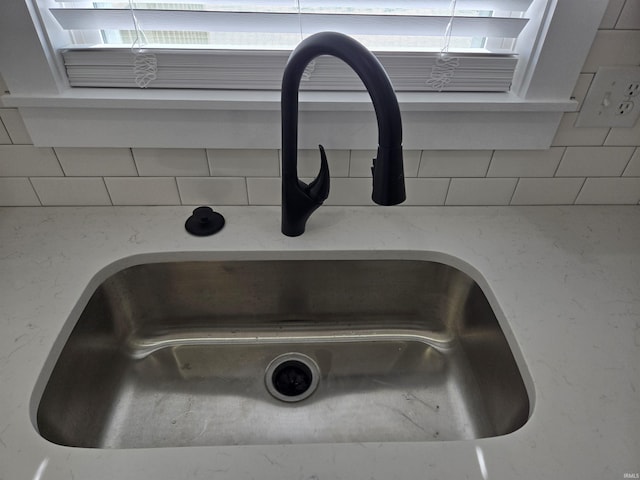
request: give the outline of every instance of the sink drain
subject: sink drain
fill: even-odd
[[[313,359],[303,354],[297,353],[287,353],[274,358],[267,368],[265,376],[265,382],[267,389],[272,396],[279,400],[287,402],[297,402],[306,399],[315,392],[319,382],[319,367]]]

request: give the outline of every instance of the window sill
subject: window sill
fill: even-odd
[[[75,88],[56,95],[8,95],[3,97],[4,104],[10,107],[71,108],[131,108],[209,110],[280,110],[280,91],[187,90],[133,89],[109,89]],[[428,111],[509,112],[555,112],[574,111],[577,103],[571,100],[563,101],[553,100],[549,101],[525,100],[511,93],[466,93],[400,92],[396,94],[402,111]],[[300,110],[313,111],[373,111],[367,92],[334,92],[302,91],[300,95]]]
[[[112,89],[81,89],[75,88],[56,95],[8,95],[1,99],[6,107],[18,107],[35,145],[55,147],[163,147],[186,148],[280,148],[280,91],[180,91]],[[549,148],[563,112],[576,110],[575,101],[524,100],[510,93],[423,93],[399,92],[398,98],[403,116],[404,146],[408,149],[536,149]],[[321,142],[328,148],[353,149],[372,149],[376,148],[377,128],[372,106],[367,92],[300,92],[300,148],[314,148]]]

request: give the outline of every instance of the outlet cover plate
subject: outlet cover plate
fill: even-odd
[[[640,67],[600,67],[595,75],[584,101],[579,115],[575,127],[633,127],[640,114],[640,95],[628,96],[629,84],[640,83]],[[625,105],[625,114],[620,114],[620,105]],[[631,101],[632,107],[628,108]]]

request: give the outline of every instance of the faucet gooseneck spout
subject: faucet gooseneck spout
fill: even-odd
[[[319,175],[309,185],[299,180],[297,172],[298,94],[301,78],[306,67],[313,59],[321,55],[331,55],[343,60],[356,72],[364,84],[372,100],[378,123],[378,144],[377,155],[373,162],[373,202],[382,205],[397,205],[406,199],[404,180],[402,152],[402,123],[398,103],[390,81],[383,67],[374,55],[362,45],[348,36],[333,32],[323,32],[311,36],[300,43],[290,56],[283,74],[281,98],[282,120],[282,233],[288,236],[297,236],[304,233],[307,218],[328,198],[330,182],[329,171],[324,148],[320,146],[321,163]]]

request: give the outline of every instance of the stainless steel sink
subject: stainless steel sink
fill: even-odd
[[[56,361],[38,407],[36,424],[42,437],[65,446],[108,448],[335,442],[438,441],[481,438],[509,434],[524,425],[529,415],[529,400],[520,371],[494,312],[478,284],[462,271],[440,263],[402,260],[306,261],[289,260],[151,263],[130,267],[111,276],[96,289]]]

